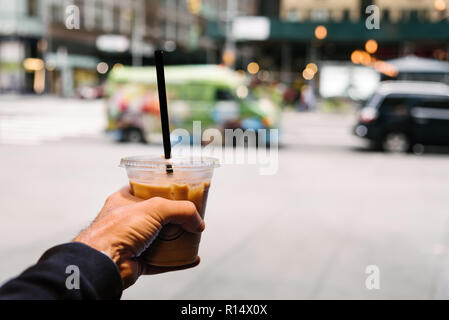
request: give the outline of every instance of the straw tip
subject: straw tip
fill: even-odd
[[[169,175],[173,174],[173,168],[171,164],[167,164],[169,165],[166,165],[166,173]]]

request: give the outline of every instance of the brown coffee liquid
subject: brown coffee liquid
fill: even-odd
[[[197,257],[201,234],[194,234],[183,230],[180,226],[172,224],[168,224],[163,227],[158,236],[149,247],[141,256],[147,263],[157,266],[179,266],[193,263]],[[160,197],[173,200],[188,200],[194,203],[201,217],[204,218],[205,211],[210,182],[205,182],[194,184],[173,184],[165,186],[160,186],[144,184],[139,182],[130,181],[131,192],[137,197],[144,199],[149,199],[155,197]]]

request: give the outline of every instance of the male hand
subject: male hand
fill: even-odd
[[[200,263],[199,256],[193,264],[179,267],[157,267],[146,264],[139,256],[145,249],[149,247],[163,226],[168,223],[177,224],[187,231],[194,233],[203,232],[205,225],[196,209],[195,205],[189,201],[169,200],[157,197],[145,201],[131,195],[129,187],[125,187],[108,197],[100,213],[89,227],[78,235],[73,241],[80,242],[106,254],[118,265],[125,289],[135,283],[138,277],[143,274],[154,274],[194,267]]]

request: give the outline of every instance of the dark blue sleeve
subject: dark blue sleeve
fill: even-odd
[[[117,266],[111,259],[102,253],[82,243],[73,242],[56,246],[46,251],[35,265],[25,270],[22,274],[6,283],[0,289],[0,299],[69,299],[73,300],[92,299],[120,299],[123,289],[122,280]]]

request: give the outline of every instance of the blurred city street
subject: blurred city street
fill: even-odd
[[[283,112],[283,146],[279,151],[279,171],[273,176],[260,176],[256,165],[225,165],[215,171],[206,212],[206,227],[200,247],[201,264],[194,269],[161,275],[141,277],[135,285],[123,293],[125,299],[384,299],[408,299],[449,298],[449,227],[448,204],[449,176],[448,153],[402,154],[396,155],[365,150],[362,142],[350,133],[355,119],[353,113]],[[0,284],[14,276],[36,261],[45,250],[52,246],[69,241],[95,217],[108,195],[127,183],[126,173],[117,165],[123,156],[162,153],[162,145],[128,144],[113,142],[105,137],[104,101],[100,100],[85,102],[79,100],[48,97],[23,97],[19,99],[3,96],[0,101],[0,151],[2,162],[0,191],[2,220],[0,224]],[[371,265],[379,266],[380,274],[380,290],[368,290],[365,285],[366,268]]]
[[[449,0],[319,0],[73,0],[0,0],[0,179],[0,299],[7,297],[3,283],[35,263],[48,248],[70,241],[93,221],[109,195],[128,184],[127,171],[133,183],[142,183],[143,194],[133,190],[135,195],[145,199],[161,193],[160,177],[172,186],[162,197],[193,200],[202,212],[198,194],[207,189],[209,166],[176,162],[198,135],[202,133],[203,155],[221,157],[221,166],[215,170],[205,215],[206,227],[200,246],[201,264],[193,269],[143,277],[123,293],[123,299],[449,299],[449,48]],[[101,276],[105,268],[95,261],[90,271],[93,292],[68,292],[68,282],[46,283],[41,276],[50,269],[45,264],[38,273],[40,293],[29,289],[15,290],[14,296],[40,299],[57,290],[51,297],[66,299],[73,293],[83,298],[104,298],[113,292],[99,287],[114,285],[114,278]],[[179,256],[192,248],[190,240],[181,237],[167,244],[176,250],[151,247],[176,264],[187,261]],[[174,170],[171,176],[168,163],[154,167],[154,157],[136,170],[134,162],[119,168],[121,158],[142,155],[163,156]],[[199,191],[193,183],[184,186],[186,174],[198,177],[205,187]],[[118,223],[100,223],[95,226],[136,229],[134,225]],[[114,246],[107,239],[92,239],[90,246],[106,252],[98,243]],[[277,146],[277,137],[281,145],[269,154],[260,146]],[[171,214],[159,209],[151,214]]]

